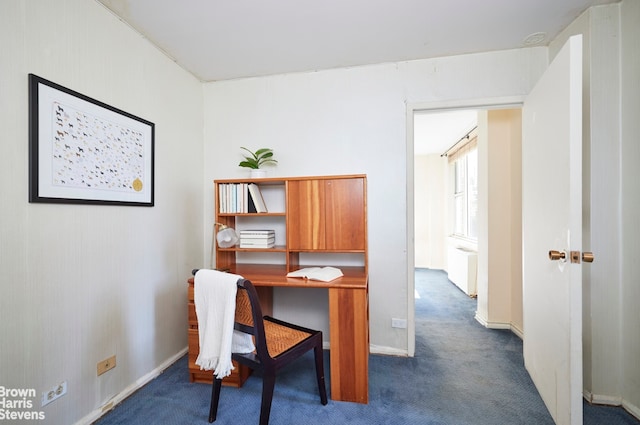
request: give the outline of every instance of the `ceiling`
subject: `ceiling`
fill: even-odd
[[[179,65],[204,82],[299,72],[304,72],[517,48],[547,44],[563,29],[590,6],[618,2],[616,0],[321,0],[97,0],[163,51]],[[438,145],[429,144],[431,151],[438,151],[451,145],[454,141],[445,140]],[[433,135],[425,135],[433,141],[437,138]]]
[[[477,124],[478,110],[451,110],[443,112],[416,112],[414,116],[414,155],[419,155],[436,154],[441,155],[470,132]]]
[[[586,9],[593,5],[612,3],[618,0],[313,0],[97,0],[157,46],[181,66],[203,81],[213,81],[411,60],[524,47],[530,44],[545,45]]]

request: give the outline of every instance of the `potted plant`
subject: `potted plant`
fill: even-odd
[[[254,152],[244,147],[240,148],[249,153],[244,155],[244,160],[239,163],[240,167],[250,168],[251,172],[251,177],[263,177],[266,175],[266,171],[260,169],[264,165],[273,165],[277,164],[277,160],[273,158],[273,150],[269,148],[260,148]]]

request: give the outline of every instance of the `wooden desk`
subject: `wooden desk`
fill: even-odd
[[[329,297],[331,398],[335,400],[363,403],[368,403],[368,367],[369,345],[368,296],[368,278],[362,274],[362,268],[341,267],[343,277],[327,283],[286,277],[285,267],[281,265],[236,264],[230,271],[252,281],[258,292],[265,315],[272,314],[273,287],[318,288],[327,288]]]

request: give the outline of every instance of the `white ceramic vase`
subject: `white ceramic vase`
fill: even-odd
[[[250,177],[253,178],[265,178],[267,175],[267,171],[262,169],[251,169],[250,173]]]

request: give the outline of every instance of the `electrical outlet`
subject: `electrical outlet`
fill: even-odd
[[[116,367],[116,357],[115,355],[107,359],[101,361],[97,363],[97,375],[99,376],[108,371]]]
[[[407,328],[407,320],[404,319],[392,318],[392,322],[391,326],[394,328],[403,328],[403,329]]]
[[[65,381],[48,390],[42,393],[42,402],[41,406],[44,406],[54,401],[67,393],[67,382]]]

